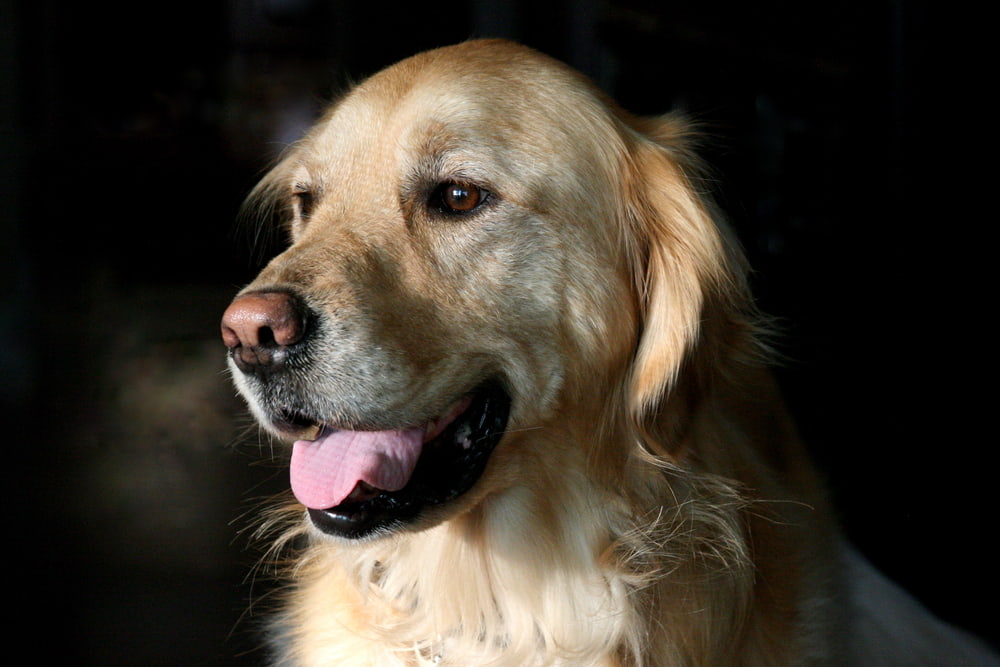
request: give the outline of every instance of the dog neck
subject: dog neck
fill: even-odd
[[[671,489],[677,501],[652,515],[638,515],[622,494],[599,488],[584,474],[553,479],[535,479],[489,498],[467,513],[429,529],[350,547],[318,540],[308,548],[293,596],[297,619],[286,618],[284,625],[300,634],[283,639],[290,657],[306,646],[323,655],[297,656],[301,664],[349,664],[367,654],[367,664],[638,665],[688,664],[711,646],[728,645],[705,635],[705,626],[737,636],[750,595],[739,498],[727,488],[733,502],[727,506],[706,502],[720,493],[719,482],[706,478],[693,485],[690,473],[677,477]],[[642,656],[649,634],[669,634],[673,655]],[[585,456],[579,448],[552,442],[548,452]],[[662,491],[662,479],[650,479],[629,488],[648,488],[651,495]],[[713,553],[717,556],[691,564],[689,553]],[[635,506],[650,507],[649,499],[636,499]],[[664,576],[677,582],[664,592]],[[580,466],[563,466],[561,471],[582,470]],[[713,614],[713,623],[702,623],[706,614]]]

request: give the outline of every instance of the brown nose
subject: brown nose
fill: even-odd
[[[306,324],[305,309],[296,297],[285,291],[262,291],[248,293],[238,296],[224,312],[221,324],[222,337],[233,359],[240,370],[250,373],[264,373],[282,368],[288,356],[288,348],[301,341],[305,333]]]

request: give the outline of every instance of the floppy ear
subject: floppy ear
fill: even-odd
[[[634,135],[627,181],[628,225],[632,238],[633,273],[640,306],[641,332],[630,380],[630,410],[640,423],[650,414],[675,383],[683,367],[697,352],[700,356],[713,341],[705,340],[710,330],[717,330],[707,320],[731,314],[739,294],[743,292],[741,272],[734,266],[737,255],[704,201],[694,189],[688,169],[693,167],[684,144],[685,126],[677,119],[668,117],[638,128],[647,132]]]

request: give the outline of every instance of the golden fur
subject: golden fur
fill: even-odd
[[[405,424],[442,410],[456,391],[493,372],[504,376],[513,400],[507,432],[475,487],[455,500],[425,512],[405,529],[363,540],[329,538],[313,528],[296,502],[274,511],[262,535],[284,530],[279,546],[304,538],[273,633],[279,665],[560,665],[631,666],[815,664],[829,657],[839,614],[834,612],[834,535],[822,489],[804,456],[768,372],[741,255],[705,198],[685,125],[679,118],[636,119],[619,110],[578,73],[527,48],[501,41],[476,41],[417,55],[365,81],[332,108],[255,190],[253,204],[287,212],[292,243],[243,293],[275,286],[296,290],[324,315],[362,331],[346,341],[324,340],[332,360],[316,372],[316,392],[341,392],[329,375],[346,362],[374,372],[353,393]],[[450,180],[480,184],[494,195],[489,207],[461,220],[437,220],[423,207],[425,184]],[[255,391],[233,370],[236,381],[263,420]]]

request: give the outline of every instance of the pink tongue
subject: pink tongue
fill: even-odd
[[[383,491],[395,491],[404,487],[411,476],[422,448],[423,428],[411,428],[402,430],[372,432],[339,430],[324,433],[315,441],[297,440],[293,446],[290,468],[291,487],[296,498],[306,507],[314,509],[328,509],[342,503],[361,480]]]

